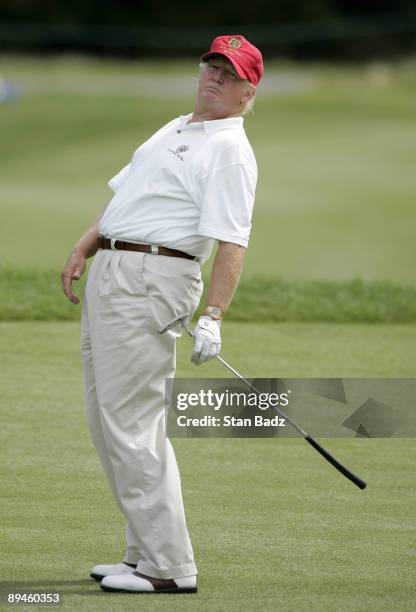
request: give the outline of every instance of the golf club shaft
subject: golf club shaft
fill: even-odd
[[[256,394],[260,394],[260,391],[255,388],[252,384],[233,368],[224,359],[217,355],[216,358],[226,367],[232,372],[240,379],[248,385]],[[278,415],[287,420],[302,436],[306,437],[307,433],[304,431],[285,414],[280,408],[274,407],[275,410]]]
[[[286,415],[280,408],[274,407],[274,408],[278,415],[286,419],[305,439],[317,451],[341,473],[349,479],[361,489],[366,488],[366,483],[344,466],[318,443],[313,437],[308,434]],[[259,392],[254,386],[234,369],[222,358],[218,354],[217,358],[221,363],[231,371],[240,379],[244,382],[254,391],[258,394]]]
[[[342,464],[325,449],[311,436],[301,428],[284,413],[280,408],[274,407],[274,409],[278,415],[285,419],[294,429],[300,433],[309,444],[318,452],[334,467],[342,474],[361,489],[365,489],[367,485],[365,481],[358,477]],[[217,354],[216,359],[218,360],[236,376],[251,388],[255,393],[259,394],[259,391],[245,378],[221,357]],[[193,333],[183,324],[182,324],[185,330],[190,337],[193,337]]]

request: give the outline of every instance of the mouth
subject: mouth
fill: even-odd
[[[208,89],[218,94],[222,93],[216,88],[212,86],[208,86],[210,85],[206,86],[206,89]]]

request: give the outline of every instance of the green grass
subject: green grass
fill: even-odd
[[[1,352],[9,356],[1,371],[1,456],[3,515],[1,524],[2,554],[0,560],[2,591],[57,591],[64,594],[63,610],[165,610],[232,611],[260,609],[294,611],[409,611],[414,609],[414,508],[415,504],[414,471],[416,448],[413,440],[325,440],[325,446],[370,483],[363,493],[339,475],[301,440],[173,440],[181,472],[188,521],[200,574],[197,596],[158,596],[154,598],[104,594],[87,576],[92,564],[120,559],[123,548],[123,521],[110,495],[97,458],[88,437],[84,413],[78,323],[25,322],[0,324]],[[414,376],[416,359],[415,326],[277,324],[268,326],[230,323],[224,329],[224,356],[248,375],[293,377],[330,376]],[[225,376],[218,362],[197,368],[189,362],[190,344],[185,336],[179,343],[178,375]],[[241,337],[252,349],[242,354]]]
[[[414,285],[415,240],[412,232],[416,222],[414,200],[416,191],[415,154],[416,123],[414,62],[386,65],[381,80],[372,66],[335,68],[270,63],[266,75],[278,82],[280,78],[310,79],[310,89],[282,94],[260,90],[254,117],[247,117],[245,125],[258,159],[259,179],[251,240],[245,266],[245,275],[289,279],[347,280],[358,278]],[[20,81],[27,91],[15,104],[2,105],[0,117],[1,142],[0,146],[1,218],[2,234],[0,258],[12,265],[57,267],[65,260],[71,247],[112,195],[105,182],[128,161],[134,149],[158,127],[176,115],[192,110],[195,66],[189,63],[123,63],[75,59],[41,60],[2,57],[0,63],[3,77]],[[184,79],[188,86],[174,88],[175,81],[166,81],[166,93],[149,94],[146,84],[151,76],[161,84],[165,78]]]
[[[252,277],[242,278],[227,317],[227,321],[264,322],[292,321],[351,322],[388,322],[407,323],[416,322],[416,287],[402,287],[390,282],[337,281],[289,281],[278,279]],[[2,267],[0,271],[0,293],[3,297],[0,307],[0,321],[34,320],[78,320],[80,316],[80,308],[75,308],[65,297],[60,286],[60,270]],[[80,283],[74,283],[74,292],[82,297],[85,281],[85,275]],[[202,311],[205,301],[204,295],[196,315]],[[205,293],[210,280],[206,274],[205,283]]]

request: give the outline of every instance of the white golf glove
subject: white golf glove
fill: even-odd
[[[221,340],[220,333],[221,321],[212,319],[210,316],[201,316],[193,332],[194,338],[194,346],[191,358],[191,360],[194,364],[199,365],[216,357],[219,353],[221,349]]]

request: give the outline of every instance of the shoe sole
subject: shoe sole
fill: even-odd
[[[110,587],[101,584],[100,586],[102,590],[109,592],[117,592],[133,594],[156,594],[163,593],[168,594],[166,593],[172,594],[177,593],[175,594],[188,593],[195,593],[198,591],[197,587],[178,589],[180,588],[174,589],[171,588],[167,589],[160,589],[153,591],[135,591]]]
[[[100,575],[92,573],[91,572],[90,577],[97,581],[101,581],[105,576],[104,575]]]

